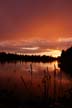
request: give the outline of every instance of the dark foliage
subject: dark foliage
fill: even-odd
[[[26,55],[20,55],[8,53],[8,54],[4,52],[1,52],[0,55],[0,62],[12,62],[23,61],[28,62],[26,61],[37,62],[46,62],[55,60],[57,59],[49,56],[42,55],[44,56],[37,55],[39,56],[35,55],[30,55],[32,56]]]
[[[60,58],[59,63],[60,68],[66,72],[68,72],[72,74],[72,47],[71,47],[65,51],[63,50]]]

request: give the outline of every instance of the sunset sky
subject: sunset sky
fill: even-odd
[[[44,54],[49,55],[56,56],[60,55],[60,50],[65,49],[66,49],[71,46],[72,46],[72,0],[0,0],[0,51],[3,51],[24,54],[39,54],[43,55]]]

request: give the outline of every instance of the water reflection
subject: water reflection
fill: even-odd
[[[59,98],[60,97],[64,97],[62,96],[66,93],[64,92],[68,90],[71,88],[72,88],[72,81],[71,77],[67,75],[61,70],[60,69],[58,66],[58,62],[56,60],[55,62],[49,63],[34,63],[28,62],[24,63],[26,62],[21,63],[19,62],[15,64],[14,63],[10,63],[0,64],[0,90],[7,90],[11,92],[15,96],[25,96],[25,98],[30,97],[30,96],[43,98],[47,99],[48,98],[55,99],[55,100]]]

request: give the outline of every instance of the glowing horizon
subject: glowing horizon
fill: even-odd
[[[34,56],[38,55],[42,56],[45,55],[46,56],[57,57],[61,56],[61,50],[49,49],[49,51],[45,50],[47,51],[36,53],[37,52],[29,53],[25,53],[21,52],[23,53],[17,52],[6,52],[9,53],[15,53],[19,55],[34,55]],[[28,51],[28,50],[31,51],[29,50],[33,51],[37,50],[37,46],[36,48],[23,48]]]
[[[72,46],[72,8],[72,1],[70,0],[32,0],[1,0],[0,3],[0,16],[1,14],[0,21],[0,52],[2,51],[18,53],[31,54],[48,54],[53,56],[57,56],[60,55],[60,51],[63,49],[67,49],[68,47]],[[49,50],[46,49],[51,49]],[[53,52],[52,50],[53,48]]]

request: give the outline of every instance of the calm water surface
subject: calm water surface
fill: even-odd
[[[72,78],[64,72],[58,67],[58,63],[56,60],[55,62],[49,63],[39,63],[23,62],[21,63],[19,62],[15,64],[16,63],[7,63],[1,64],[0,62],[0,90],[7,90],[11,92],[12,93],[17,96],[18,95],[22,96],[20,95],[26,96],[26,97],[31,95],[35,96],[39,96],[41,97],[46,96],[52,98],[58,98],[63,96],[64,94],[65,96],[66,91],[68,91],[71,87],[72,89]]]

